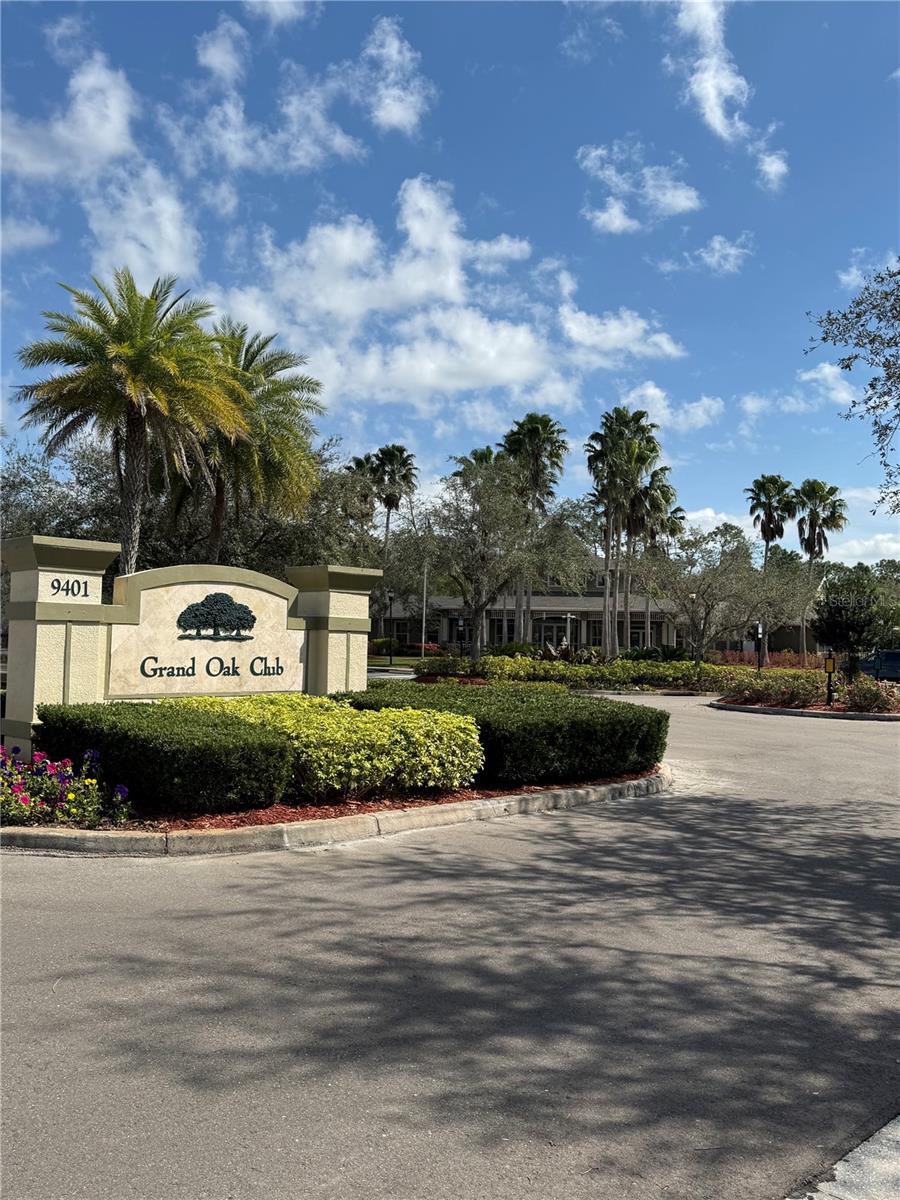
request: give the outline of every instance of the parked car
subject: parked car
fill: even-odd
[[[878,680],[884,680],[894,682],[900,682],[900,649],[893,649],[889,650],[876,650],[868,657],[860,660],[859,667],[862,672],[873,677]]]

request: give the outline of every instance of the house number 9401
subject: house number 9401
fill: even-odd
[[[88,589],[89,581],[86,579],[66,579],[52,578],[50,586],[51,592],[54,596],[61,595],[68,597],[88,597],[89,593]]]

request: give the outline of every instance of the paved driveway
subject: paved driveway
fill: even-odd
[[[479,1200],[602,1198],[606,1200],[777,1200],[900,1110],[898,898],[898,731],[894,726],[722,713],[680,697],[656,701],[673,712],[670,751],[679,782],[675,793],[581,810],[442,829],[315,855],[272,854],[221,860],[110,861],[5,856],[4,1200]]]

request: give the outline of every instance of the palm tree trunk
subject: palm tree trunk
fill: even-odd
[[[626,539],[626,554],[624,588],[624,640],[626,653],[631,647],[630,614],[632,571],[633,538],[629,534]]]
[[[620,654],[618,631],[618,622],[619,588],[621,568],[621,529],[617,526],[613,543],[614,549],[614,556],[612,586],[611,641],[611,656],[615,658]]]
[[[610,609],[611,565],[611,541],[612,535],[611,524],[608,512],[605,530],[604,559],[604,590],[602,620],[602,646],[605,657],[611,657]]]
[[[141,529],[143,500],[146,486],[147,464],[147,435],[145,423],[140,413],[132,407],[129,411],[126,421],[122,499],[120,519],[121,541],[120,569],[123,574],[133,574],[137,566]]]
[[[768,620],[763,620],[762,642],[761,653],[763,667],[768,666],[769,660],[768,642],[769,636],[769,629]],[[764,547],[763,580],[766,578],[770,544],[768,540],[764,538]]]
[[[207,553],[209,562],[215,564],[219,562],[223,537],[226,511],[226,491],[224,479],[220,472],[216,472],[215,485]]]
[[[801,667],[807,667],[806,631],[808,603],[805,600],[800,620],[800,643]],[[813,557],[810,553],[808,568],[808,577],[811,581],[812,575]]]
[[[383,550],[383,569],[386,573],[388,569],[388,555],[390,534],[391,510],[390,506],[386,505],[385,508],[386,515],[385,520],[385,530]],[[379,627],[379,637],[385,637],[385,617],[383,608],[379,615],[378,621]],[[393,634],[393,630],[391,630],[391,637]]]

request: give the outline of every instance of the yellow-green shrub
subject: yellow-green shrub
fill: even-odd
[[[165,702],[189,709],[221,709],[250,722],[286,733],[294,748],[293,782],[296,798],[323,801],[335,796],[364,794],[368,792],[460,787],[472,782],[484,759],[473,718],[453,713],[407,710],[361,712],[332,700],[292,692],[232,699],[201,697]]]

